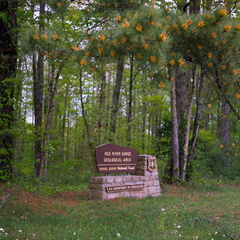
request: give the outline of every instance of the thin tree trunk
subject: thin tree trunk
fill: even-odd
[[[124,59],[119,59],[117,66],[117,69],[116,80],[113,93],[112,104],[111,118],[110,127],[111,136],[110,137],[110,141],[113,141],[113,137],[116,131],[116,122],[119,105],[119,100],[121,87],[122,83],[124,67]]]
[[[62,121],[61,136],[61,146],[62,144],[61,153],[61,161],[64,162],[64,158],[65,142],[65,135],[66,123],[67,107],[68,98],[69,84],[67,83],[65,91],[64,104],[64,112]]]
[[[70,160],[69,159],[69,155],[71,151],[70,150],[70,145],[69,141],[70,143],[71,131],[70,116],[70,111],[67,111],[67,125],[66,140],[66,153],[67,151],[66,157],[66,161]]]
[[[52,116],[54,101],[54,97],[56,94],[58,82],[58,78],[56,78],[56,84],[54,87],[54,72],[55,68],[54,64],[53,64],[49,66],[48,71],[48,76],[46,80],[47,88],[47,90],[45,100],[44,124],[43,127],[44,136],[43,141],[43,154],[44,158],[42,160],[44,163],[44,177],[45,181],[47,180],[47,176],[48,170],[47,165],[48,167],[48,156],[50,155],[49,150],[46,149],[46,148],[48,144],[51,140],[50,132],[49,131],[52,125]]]
[[[189,103],[187,107],[187,112],[186,125],[184,141],[183,156],[181,171],[181,181],[182,183],[185,181],[187,165],[188,160],[188,156],[190,133],[191,119],[192,115],[192,111],[194,100],[196,90],[197,80],[197,66],[194,66],[193,71],[193,75],[192,80],[193,78],[192,88],[192,92],[190,96]]]
[[[101,82],[99,102],[99,107],[100,113],[101,111],[100,118],[98,120],[98,124],[99,138],[100,142],[104,139],[103,132],[104,131],[106,126],[105,127],[106,115],[105,117],[106,109],[106,76],[106,72],[103,72],[101,75],[102,82]]]
[[[134,69],[133,56],[131,56],[130,61],[130,69],[129,86],[129,97],[128,104],[127,121],[127,144],[129,147],[131,143],[131,139],[132,133],[131,135],[132,130],[132,126],[131,124],[133,113],[132,102],[133,104],[133,84],[134,80],[141,70],[140,68],[134,75]]]
[[[39,73],[37,76],[37,71],[40,71],[40,69],[36,67],[36,58],[34,53],[33,55],[33,81],[34,81],[33,85],[33,89],[34,93],[33,92],[34,100],[34,109],[35,129],[34,152],[34,167],[36,176],[40,175],[39,174],[40,165],[41,157],[42,146],[41,142],[42,140],[41,134],[42,130],[42,111],[43,91],[43,78],[39,79]],[[41,58],[39,58],[39,61],[41,61]]]
[[[179,151],[179,127],[177,109],[176,89],[176,84],[175,79],[172,80],[171,91],[171,101],[172,119],[172,139],[171,143],[172,153],[173,171],[172,174],[173,172],[172,178],[173,176],[173,181],[178,181],[179,179],[180,173],[179,156],[180,158]]]
[[[86,130],[87,136],[87,140],[89,148],[91,155],[92,161],[92,165],[91,163],[93,170],[95,176],[97,172],[97,170],[96,172],[95,161],[95,156],[93,143],[90,131],[90,128],[88,123],[86,114],[85,109],[85,107],[83,99],[83,87],[82,74],[82,70],[80,70],[80,75],[79,79],[80,87],[80,99],[81,103],[82,115]]]
[[[141,132],[142,143],[141,145],[142,151],[144,154],[145,150],[146,146],[145,146],[146,124],[146,117],[147,105],[146,101],[143,101],[142,118],[142,127]],[[142,95],[145,97],[146,92],[145,87],[144,87],[146,83],[145,82],[145,72],[146,71],[142,70]]]
[[[225,145],[229,145],[230,139],[230,120],[229,122],[230,107],[228,103],[224,98],[222,102],[221,109],[220,128],[220,132],[219,134],[221,142]]]
[[[206,72],[202,71],[200,80],[199,87],[198,95],[196,109],[196,113],[194,121],[193,132],[193,136],[192,138],[190,151],[189,156],[189,162],[191,167],[191,162],[194,158],[195,157],[195,153],[194,155],[197,140],[199,133],[201,120],[202,120],[203,99],[203,98],[202,94],[204,90],[205,80],[205,73]]]
[[[34,106],[35,126],[35,142],[34,167],[36,176],[37,176],[39,180],[41,177],[42,165],[41,167],[42,151],[42,126],[43,104],[43,96],[44,74],[44,50],[40,49],[39,50],[38,52],[37,69],[34,69],[36,65],[35,64],[35,59],[33,59],[33,72],[36,72],[36,76],[34,76]],[[39,5],[40,3],[40,19],[39,34],[42,34],[44,31],[44,24],[45,6],[45,2],[44,0],[40,0]]]
[[[130,71],[129,88],[129,98],[128,105],[127,122],[127,145],[130,146],[131,140],[131,128],[132,112],[132,107],[133,95],[132,97],[133,89],[133,79],[134,81],[133,72],[133,56],[131,56],[130,61]]]
[[[42,179],[43,173],[45,172],[45,178],[47,173],[46,171],[44,171],[47,164],[48,159],[47,158],[47,152],[46,147],[50,140],[50,135],[49,131],[51,127],[52,121],[52,115],[54,103],[54,99],[57,93],[59,77],[64,65],[64,61],[63,60],[57,72],[55,79],[55,84],[52,83],[53,79],[54,71],[54,67],[51,71],[50,76],[48,81],[50,82],[48,88],[48,95],[47,99],[45,116],[43,128],[43,136],[42,151],[41,158],[39,175],[38,178],[40,182]]]

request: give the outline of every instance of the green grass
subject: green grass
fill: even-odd
[[[134,240],[155,240],[163,239],[170,240],[181,239],[185,240],[190,239],[214,240],[229,239],[240,239],[240,188],[235,186],[222,186],[208,187],[204,186],[192,187],[176,187],[165,185],[162,188],[162,196],[157,198],[149,197],[143,199],[125,198],[106,201],[88,200],[86,192],[77,192],[57,194],[49,196],[43,195],[39,196],[12,188],[1,187],[0,194],[7,200],[1,203],[0,212],[0,239],[9,239],[13,240],[17,239],[54,240],[94,240],[107,239],[111,240],[115,239]]]

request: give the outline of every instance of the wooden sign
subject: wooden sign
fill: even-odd
[[[117,173],[126,172],[128,173],[135,172],[136,168],[137,160],[138,156],[138,152],[135,150],[120,146],[112,144],[103,144],[105,145],[98,146],[95,151],[97,164],[97,168],[99,173]]]

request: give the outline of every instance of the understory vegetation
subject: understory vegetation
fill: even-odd
[[[131,198],[123,198],[105,201],[97,201],[88,199],[88,195],[86,190],[87,185],[80,187],[75,186],[65,189],[43,187],[41,193],[35,194],[15,186],[8,187],[3,185],[0,186],[0,194],[2,197],[2,201],[0,205],[0,239],[8,239],[15,240],[19,239],[50,240],[91,240],[118,239],[131,240],[135,239],[144,240],[155,240],[163,239],[167,240],[178,239],[191,239],[214,240],[239,239],[240,217],[239,206],[240,189],[239,185],[223,185],[215,181],[192,185],[180,186],[162,185],[162,196],[154,198],[148,197],[143,199]]]
[[[239,105],[240,95],[239,66],[240,62],[239,51],[240,34],[239,15],[239,1],[228,2],[211,0],[203,1],[195,0],[187,2],[180,0],[175,1],[133,0],[100,0],[96,1],[44,0],[35,1],[1,0],[0,5],[0,61],[0,180],[6,182],[17,182],[26,181],[39,188],[47,182],[54,185],[61,184],[78,175],[97,175],[94,151],[98,145],[110,143],[134,149],[140,154],[156,155],[161,181],[177,184],[201,178],[231,181],[238,181],[240,177],[239,151],[240,147],[239,122],[240,118]],[[71,171],[72,178],[64,178]]]

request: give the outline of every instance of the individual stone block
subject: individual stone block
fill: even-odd
[[[89,186],[90,189],[96,189],[97,188],[97,184],[93,183],[90,183]]]
[[[134,175],[133,178],[134,183],[135,182],[140,180],[140,176]]]
[[[152,185],[156,186],[159,186],[159,181],[157,180],[152,181],[155,183]]]
[[[97,183],[102,184],[107,182],[107,178],[105,177],[95,177],[94,182]]]
[[[146,188],[143,189],[138,191],[131,191],[131,197],[137,197],[142,198],[147,196],[148,194],[148,192]]]
[[[113,176],[109,176],[106,178],[106,182],[109,183],[113,183],[114,181],[114,177]]]
[[[147,187],[154,186],[154,182],[152,181],[145,181],[145,187]]]
[[[123,180],[125,183],[130,182],[134,181],[133,180],[133,176],[131,175],[127,176],[126,175],[123,179]]]
[[[154,187],[149,187],[148,189],[148,193],[149,195],[156,194],[160,193],[160,187],[152,186]]]
[[[123,181],[123,176],[115,176],[114,178],[114,182],[117,183],[122,183]]]
[[[118,198],[120,197],[120,193],[118,192],[114,193],[107,193],[106,196],[105,200],[108,200]]]
[[[145,165],[140,165],[135,169],[138,171],[144,171],[145,169]]]
[[[145,183],[144,182],[139,180],[139,181],[134,182],[134,184],[138,184],[136,185],[141,184],[145,186]]]
[[[105,191],[105,190],[107,186],[106,184],[98,184],[96,188],[98,190]]]
[[[130,191],[123,191],[125,192],[120,192],[119,195],[119,197],[131,197],[131,195]]]

